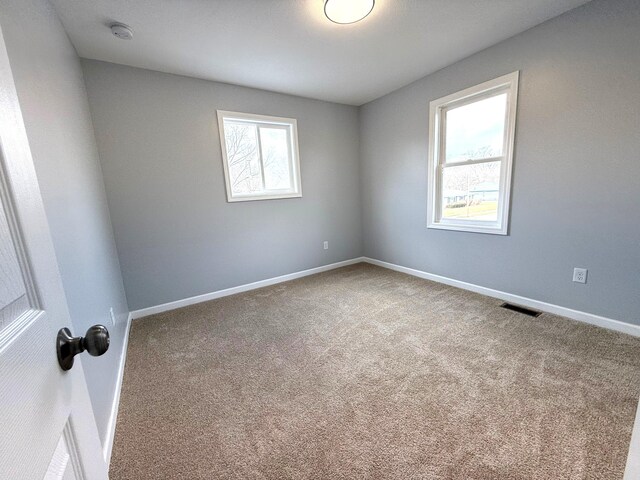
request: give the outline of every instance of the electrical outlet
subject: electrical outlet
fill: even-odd
[[[114,311],[112,307],[110,309],[110,315],[112,326],[115,326],[116,322]]]
[[[329,242],[324,240],[323,245],[324,250],[328,250],[329,246]]]
[[[573,277],[573,282],[581,283],[586,284],[587,282],[587,276],[588,270],[584,268],[574,268]]]

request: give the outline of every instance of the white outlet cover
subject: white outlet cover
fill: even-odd
[[[587,280],[588,270],[584,268],[574,268],[573,277],[573,282],[581,283],[586,284]]]
[[[329,247],[329,243],[328,241],[324,241],[323,246],[326,251]]]

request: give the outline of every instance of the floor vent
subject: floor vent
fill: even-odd
[[[503,308],[520,313],[527,315],[527,316],[536,317],[541,316],[542,312],[537,311],[521,306],[508,303],[504,303],[500,306]]]

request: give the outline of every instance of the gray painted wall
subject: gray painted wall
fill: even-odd
[[[35,165],[70,311],[74,333],[82,335],[91,324],[100,323],[107,325],[111,334],[110,350],[100,358],[83,358],[83,365],[100,435],[104,443],[114,393],[128,310],[119,267],[85,89],[79,60],[56,15],[46,0],[1,0],[0,5],[0,21],[8,51]],[[119,322],[115,327],[110,324],[109,309],[113,305]]]
[[[95,61],[82,61],[124,281],[130,309],[135,310],[360,256],[362,250],[360,197],[358,189],[358,108]],[[216,113],[217,109],[297,118],[303,197],[295,199],[227,203],[226,198]],[[330,250],[323,250],[323,240],[329,240]]]
[[[636,0],[596,0],[426,77],[360,108],[360,127],[364,254],[370,257],[531,298],[640,325],[640,83],[640,3]],[[516,70],[521,70],[511,210],[510,236],[503,236],[426,229],[427,193],[428,110],[429,101]],[[588,285],[571,283],[574,266],[589,268]]]

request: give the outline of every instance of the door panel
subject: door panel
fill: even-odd
[[[63,372],[58,363],[56,353],[56,334],[61,327],[72,327],[68,311],[20,109],[4,41],[0,33],[0,321],[0,479],[27,480],[44,478],[102,480],[108,478],[84,377],[81,358],[77,358],[71,371]]]
[[[0,333],[11,321],[27,311],[29,307],[27,297],[27,292],[23,280],[22,273],[4,209],[0,209]],[[1,203],[5,204],[8,202],[4,201]]]
[[[16,329],[15,323],[28,321],[26,317],[29,311],[37,308],[36,297],[30,280],[31,276],[24,254],[24,245],[18,231],[14,207],[9,194],[9,186],[2,162],[0,166],[0,315],[0,347],[11,339],[12,334]]]
[[[76,448],[74,436],[69,421],[68,421],[58,442],[49,466],[43,480],[84,480],[81,466],[79,462],[79,455]]]

